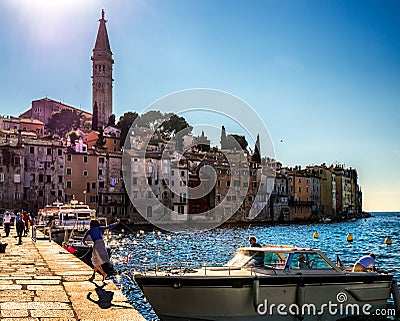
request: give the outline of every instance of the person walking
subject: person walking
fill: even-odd
[[[11,214],[8,212],[6,212],[3,218],[3,222],[4,230],[6,234],[6,237],[8,237],[10,233],[11,221]]]
[[[15,223],[17,235],[18,237],[18,241],[17,245],[21,245],[22,243],[22,238],[24,231],[25,225],[20,213],[18,213],[16,219],[16,223]]]
[[[90,223],[90,228],[85,234],[82,241],[83,244],[88,245],[85,240],[90,236],[93,242],[92,255],[91,259],[93,266],[93,275],[89,279],[89,281],[94,281],[97,270],[103,277],[103,282],[107,276],[102,267],[102,264],[110,262],[110,260],[102,235],[102,231],[106,229],[111,229],[116,227],[120,222],[118,218],[116,223],[106,226],[100,226],[99,221],[94,219]]]
[[[27,236],[28,233],[29,235],[29,231],[31,220],[30,214],[25,212],[25,213],[22,214],[22,218],[24,223],[24,235],[22,236]]]

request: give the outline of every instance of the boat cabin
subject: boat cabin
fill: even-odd
[[[325,254],[318,250],[314,249],[297,248],[290,246],[280,246],[268,245],[260,248],[256,247],[245,247],[239,248],[233,257],[225,266],[232,267],[246,267],[271,269],[290,270],[298,271],[300,270],[305,271],[310,270],[314,271],[319,270],[333,270],[340,271],[341,269],[334,264]],[[254,262],[253,258],[259,259]]]

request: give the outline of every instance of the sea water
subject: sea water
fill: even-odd
[[[222,264],[226,263],[240,246],[249,246],[248,239],[251,235],[256,236],[260,244],[288,245],[294,245],[298,247],[317,248],[321,250],[335,263],[338,255],[343,265],[351,267],[359,257],[373,252],[376,256],[377,267],[395,274],[396,282],[400,282],[400,213],[371,213],[373,217],[337,223],[301,224],[293,224],[266,226],[227,227],[214,229],[209,231],[198,231],[194,233],[174,233],[162,232],[156,229],[150,231],[134,232],[127,229],[122,233],[113,234],[112,241],[115,247],[111,259],[117,271],[114,281],[121,289],[133,306],[148,320],[159,320],[138,287],[129,276],[129,271],[147,264],[173,261],[190,262],[213,262]],[[392,240],[392,245],[387,245],[383,242],[388,235]],[[354,241],[350,243],[346,238],[349,233],[353,234]],[[314,232],[318,232],[319,238],[313,238]]]

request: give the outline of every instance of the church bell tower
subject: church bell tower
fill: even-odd
[[[110,47],[106,25],[107,20],[104,19],[105,12],[102,9],[102,16],[99,22],[99,27],[92,57],[91,56],[92,64],[92,100],[93,116],[96,115],[95,109],[97,108],[97,127],[100,128],[107,126],[109,118],[112,113],[112,91],[113,85],[112,70],[114,61],[112,58],[112,53]]]

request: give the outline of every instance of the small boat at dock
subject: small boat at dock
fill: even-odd
[[[366,308],[370,314],[376,309],[385,308],[390,296],[399,297],[397,284],[393,280],[393,275],[385,272],[352,272],[352,268],[339,267],[318,249],[299,248],[292,246],[284,246],[268,245],[261,248],[249,247],[239,248],[234,256],[224,265],[175,262],[146,265],[131,272],[133,276],[151,306],[162,321],[178,321],[188,320],[192,321],[209,320],[216,321],[235,320],[239,321],[278,320],[336,320],[353,315],[365,316]],[[263,265],[254,266],[255,258],[262,257]],[[400,310],[400,301],[395,299],[396,310]],[[336,306],[335,314],[329,306]]]

